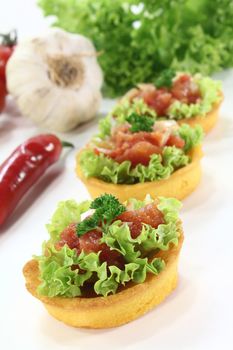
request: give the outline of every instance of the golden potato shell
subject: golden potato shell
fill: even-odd
[[[197,125],[201,125],[205,133],[208,133],[216,124],[218,120],[219,115],[219,111],[223,97],[220,102],[216,104],[212,110],[204,116],[198,116],[190,118],[182,119],[178,121],[179,126],[180,125],[185,124],[191,125],[189,126],[193,127]]]
[[[170,249],[154,255],[154,257],[162,257],[166,263],[165,269],[156,276],[149,273],[144,283],[139,284],[131,283],[115,294],[105,297],[101,296],[88,298],[84,297],[76,297],[72,298],[60,297],[55,297],[51,298],[38,295],[37,288],[40,283],[38,263],[35,259],[26,263],[23,270],[26,281],[26,287],[29,292],[43,303],[49,314],[58,320],[63,322],[68,325],[75,327],[94,328],[107,328],[119,326],[129,322],[141,316],[162,302],[176,287],[178,274],[177,271],[178,259],[183,241],[183,234],[180,226],[180,236],[178,246],[171,245]]]

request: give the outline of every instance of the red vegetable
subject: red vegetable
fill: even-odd
[[[166,145],[167,146],[174,146],[178,148],[182,148],[181,149],[185,146],[185,141],[179,136],[172,134],[171,134],[168,139]]]
[[[160,116],[165,116],[169,107],[172,102],[172,94],[166,88],[162,88],[160,89],[155,89],[154,91],[142,93],[142,97],[147,105],[156,111],[156,113]]]
[[[6,66],[7,62],[12,54],[14,49],[17,42],[17,35],[15,30],[7,34],[2,34],[0,33],[1,42],[0,47],[0,113],[3,109],[5,104],[5,98],[7,94],[6,79]]]
[[[123,268],[124,264],[124,260],[122,256],[116,250],[111,250],[110,247],[100,241],[102,237],[102,232],[97,230],[92,230],[86,233],[80,237],[78,237],[77,232],[77,223],[72,223],[66,227],[61,234],[61,240],[55,244],[57,250],[61,249],[66,243],[70,249],[76,249],[77,253],[80,254],[82,250],[86,253],[96,252],[100,252],[100,261],[102,262],[106,261],[109,266],[112,265],[118,266],[119,268]]]
[[[165,116],[171,104],[176,100],[180,101],[180,102],[189,104],[196,103],[201,97],[201,95],[198,87],[192,80],[191,76],[187,74],[181,74],[175,81],[170,88],[165,87],[159,88],[159,89],[150,85],[143,89],[138,91],[137,98],[139,97],[143,98],[144,102],[151,108],[155,110],[158,116]]]
[[[4,162],[0,167],[0,225],[3,224],[15,208],[22,197],[43,174],[50,165],[54,163],[59,159],[63,146],[73,147],[73,145],[69,143],[62,143],[55,135],[49,134],[35,136],[29,139],[15,149],[11,155]]]
[[[0,112],[2,111],[5,105],[5,100],[7,93],[6,86],[5,82],[1,80],[1,77],[0,79]]]
[[[125,262],[122,256],[116,250],[111,250],[107,244],[100,242],[103,234],[100,227],[97,229],[92,230],[86,233],[79,237],[77,234],[77,223],[71,223],[64,229],[60,236],[60,240],[55,245],[58,250],[62,248],[66,243],[70,249],[76,249],[78,255],[83,251],[86,253],[96,252],[100,252],[100,261],[102,262],[106,261],[109,266],[114,265],[123,268]],[[127,210],[115,218],[114,220],[120,220],[123,222],[127,222],[129,226],[132,238],[136,238],[141,232],[144,223],[156,228],[160,225],[164,223],[164,218],[162,212],[157,208],[157,204],[155,203],[148,204],[144,207],[136,210]]]
[[[127,160],[131,162],[131,167],[136,167],[139,163],[146,166],[148,165],[153,154],[162,154],[163,147],[168,146],[174,146],[182,149],[185,145],[185,141],[179,136],[172,133],[172,129],[166,128],[163,130],[155,130],[151,132],[140,131],[136,133],[131,133],[128,125],[121,125],[120,127],[116,128],[109,141],[109,147],[107,147],[106,143],[102,143],[102,147],[98,147],[94,148],[94,152],[98,155],[102,153],[111,158],[115,160],[116,162],[121,163]]]
[[[183,74],[175,81],[171,89],[171,92],[174,98],[177,99],[183,103],[192,104],[192,103],[196,103],[201,96],[200,93],[198,86],[193,82],[192,81],[190,76],[186,74]]]
[[[132,238],[136,238],[141,233],[142,227],[142,223],[147,224],[153,227],[153,228],[157,228],[159,225],[164,223],[164,218],[162,212],[157,208],[157,204],[154,202],[155,203],[148,204],[144,207],[136,210],[129,210],[124,212],[120,215],[118,216],[118,220],[120,220],[129,224],[131,234]]]

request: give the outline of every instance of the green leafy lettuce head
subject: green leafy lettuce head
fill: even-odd
[[[104,52],[98,57],[105,76],[105,94],[113,96],[120,96],[133,86],[141,82],[150,82],[155,83],[163,71],[170,70],[171,67],[177,71],[200,72],[207,75],[233,66],[233,28],[232,24],[233,12],[232,0],[217,0],[213,1],[207,0],[178,0],[174,1],[168,0],[158,1],[146,0],[142,1],[122,0],[109,1],[105,0],[87,0],[83,1],[65,0],[38,0],[39,4],[42,8],[45,15],[53,17],[53,24],[70,32],[85,35],[92,40],[98,51]]]
[[[165,268],[165,261],[155,255],[161,250],[169,250],[172,245],[177,245],[181,232],[178,212],[181,206],[180,202],[176,199],[158,198],[157,207],[163,217],[163,222],[155,228],[147,224],[142,224],[142,229],[136,238],[132,238],[129,224],[118,219],[119,214],[127,210],[139,210],[149,204],[153,204],[153,200],[148,196],[142,202],[131,198],[124,206],[114,197],[110,195],[104,195],[91,202],[83,202],[79,204],[74,201],[65,201],[60,203],[48,226],[50,238],[43,246],[42,255],[36,257],[39,263],[40,279],[41,283],[38,288],[38,294],[50,297],[58,296],[67,297],[85,296],[84,289],[89,288],[97,295],[106,296],[111,293],[116,293],[120,286],[125,286],[128,282],[143,283],[149,273],[157,275]],[[100,252],[86,252],[72,249],[66,244],[58,249],[57,244],[61,238],[61,234],[66,227],[73,223],[77,223],[77,235],[80,227],[86,232],[90,229],[88,219],[98,216],[99,226],[102,230],[101,243],[107,245],[111,251],[117,251],[124,261],[123,267],[108,265],[106,261],[100,260]],[[82,220],[80,213],[85,214],[90,206],[94,210],[88,218]],[[153,251],[153,259],[147,256]]]

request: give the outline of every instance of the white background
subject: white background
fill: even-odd
[[[233,195],[232,166],[233,154],[233,71],[225,71],[217,76],[223,81],[225,99],[221,111],[221,116],[217,126],[206,138],[204,143],[203,174],[202,182],[196,191],[185,200],[181,214],[184,225],[185,239],[180,261],[180,278],[178,288],[164,303],[143,317],[125,326],[109,330],[87,330],[73,329],[51,318],[40,303],[25,290],[22,267],[32,254],[39,253],[41,242],[47,237],[44,225],[49,219],[58,201],[70,198],[81,200],[87,198],[87,192],[76,177],[74,171],[76,150],[65,154],[61,162],[52,168],[33,189],[17,209],[7,224],[0,229],[0,339],[1,349],[7,350],[82,349],[177,349],[181,350],[233,349],[233,231],[232,224],[233,210],[232,199]],[[44,20],[34,1],[1,1],[0,22],[0,30],[17,27],[21,38],[34,34],[46,28],[50,20]],[[7,107],[6,112],[0,116],[0,164],[14,148],[26,138],[42,131],[20,116],[12,102]],[[96,129],[96,122],[94,121],[62,137],[74,142],[77,149],[83,146]],[[104,101],[102,111],[109,109],[109,102]]]

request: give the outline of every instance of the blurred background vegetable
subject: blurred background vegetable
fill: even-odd
[[[112,1],[106,0],[39,0],[39,4],[47,17],[51,15],[55,16],[54,25],[61,27],[69,31],[81,33],[92,39],[97,49],[104,52],[100,57],[100,62],[105,74],[105,93],[110,96],[115,96],[123,93],[134,85],[140,82],[155,82],[159,74],[164,70],[171,67],[177,70],[183,70],[208,74],[229,67],[233,66],[233,0],[143,0],[116,0]]]
[[[17,34],[15,30],[14,30],[6,34],[4,34],[0,33],[0,112],[2,111],[5,105],[5,99],[7,94],[6,79],[6,65],[9,59],[12,54],[16,44],[17,44]]]

